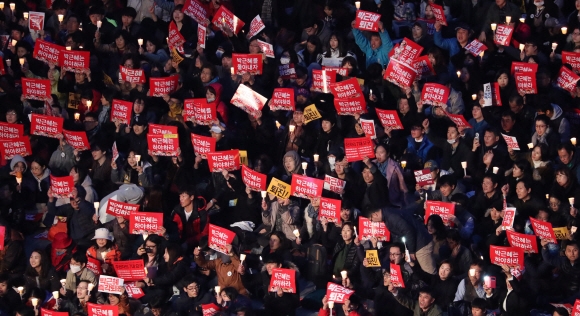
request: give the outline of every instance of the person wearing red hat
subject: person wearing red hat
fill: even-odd
[[[58,273],[63,274],[67,271],[73,254],[77,249],[76,244],[74,244],[71,238],[65,232],[60,232],[55,235],[52,242],[51,253],[51,262],[53,266]]]

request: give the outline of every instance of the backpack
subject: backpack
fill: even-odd
[[[306,278],[311,281],[318,285],[318,281],[324,280],[326,273],[327,251],[325,247],[319,244],[313,244],[307,249],[307,253],[306,257],[307,259],[308,265],[306,273]]]

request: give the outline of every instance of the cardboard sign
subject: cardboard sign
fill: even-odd
[[[329,93],[331,84],[336,82],[336,72],[332,71],[321,70],[313,69],[312,72],[312,85],[311,90],[315,92]]]
[[[291,111],[295,111],[295,104],[294,89],[290,88],[275,88],[273,92],[272,97],[268,103],[270,110],[275,111],[280,110]]]
[[[227,250],[226,245],[230,245],[235,237],[235,233],[227,229],[209,223],[209,229],[208,246],[212,249],[221,253],[228,254]]]
[[[216,146],[216,139],[212,137],[208,137],[195,134],[191,133],[191,139],[195,155],[200,155],[204,159],[206,159],[208,153],[215,152]]]
[[[465,119],[463,115],[457,115],[449,113],[447,113],[447,115],[455,125],[459,128],[463,127],[466,128],[471,128],[471,125]]]
[[[80,151],[89,150],[90,148],[90,144],[89,142],[85,131],[72,131],[64,130],[63,128],[63,134],[66,141],[71,147]]]
[[[220,307],[213,303],[209,303],[211,304],[201,304],[203,316],[213,316],[218,314],[219,312],[220,314],[221,309]]]
[[[96,275],[94,276],[98,276],[102,274],[103,272],[101,267],[101,263],[99,260],[87,255],[87,262],[86,267]]]
[[[44,136],[58,139],[62,138],[62,129],[64,118],[37,114],[31,114],[30,119],[31,123],[30,134],[35,135]]]
[[[538,69],[538,64],[533,63],[521,62],[512,62],[511,69],[511,74],[514,75],[515,73],[522,72],[529,72],[536,73]]]
[[[405,38],[391,50],[390,56],[392,60],[396,60],[404,64],[409,65],[413,65],[414,60],[418,58],[421,53],[424,49],[423,47],[408,38]]]
[[[104,275],[100,275],[98,285],[98,291],[100,292],[116,294],[122,294],[121,289],[123,285],[124,280],[120,278],[113,277]]]
[[[62,71],[69,71],[77,73],[81,73],[89,69],[90,61],[90,51],[81,51],[61,49],[59,56],[59,64],[62,68]]]
[[[514,31],[514,27],[504,24],[498,24],[494,36],[494,42],[496,45],[505,46],[509,46],[511,41],[512,36]]]
[[[580,71],[580,53],[574,52],[562,51],[562,63],[564,64],[568,64],[572,66],[573,70],[577,72]]]
[[[322,118],[322,116],[315,106],[315,104],[312,104],[306,107],[305,107],[303,112],[304,124],[307,124],[312,121]]]
[[[374,144],[370,137],[364,137],[360,138],[344,138],[345,153],[348,162],[358,161],[363,159],[365,156],[369,158],[375,158],[374,149]]]
[[[239,150],[230,150],[213,152],[206,154],[210,171],[211,172],[220,172],[224,170],[231,171],[240,169]]]
[[[44,29],[45,16],[45,12],[41,12],[29,11],[28,26],[29,30],[33,31],[39,31]]]
[[[567,240],[570,234],[570,233],[567,227],[560,227],[556,228],[553,228],[553,230],[557,240]]]
[[[291,188],[291,195],[302,198],[308,198],[319,197],[321,196],[324,184],[323,180],[312,178],[297,174],[292,175]]]
[[[33,54],[34,58],[42,61],[48,63],[52,63],[59,66],[59,60],[60,52],[63,48],[63,47],[37,38],[37,40],[35,43]]]
[[[381,122],[381,123],[385,128],[389,128],[389,127],[394,130],[402,129],[404,128],[399,118],[398,114],[396,110],[383,110],[376,108],[376,112],[378,117]]]
[[[232,66],[234,69],[235,74],[239,75],[243,75],[244,73],[248,73],[252,75],[261,75],[263,66],[263,54],[238,54],[234,53],[232,56]]]
[[[269,292],[277,292],[277,288],[281,288],[284,293],[297,293],[296,286],[296,272],[294,269],[278,268],[273,268],[272,271],[272,275],[269,286]]]
[[[487,50],[487,46],[478,40],[476,39],[475,39],[465,46],[465,49],[471,53],[474,57],[477,57],[484,53],[485,50]]]
[[[422,170],[418,170],[414,171],[414,175],[416,180],[417,185],[421,186],[421,187],[434,184],[434,181],[431,174],[431,170],[429,169],[424,169]]]
[[[112,199],[108,199],[106,213],[115,216],[120,216],[128,220],[132,212],[139,212],[140,206],[139,204],[134,204],[121,202]]]
[[[379,23],[381,16],[380,14],[362,10],[357,10],[356,13],[355,25],[354,28],[364,31],[378,32],[379,28]]]
[[[446,19],[446,17],[444,13],[444,9],[441,5],[433,4],[435,3],[430,3],[429,5],[431,8],[436,21],[437,22],[438,22],[442,25],[446,26],[448,25]]]
[[[559,87],[569,92],[574,92],[575,88],[576,88],[576,84],[580,78],[578,75],[564,66],[562,66],[559,72],[559,74],[556,82]]]
[[[50,187],[52,191],[52,196],[58,198],[68,198],[73,196],[74,181],[72,176],[57,177],[50,175]]]
[[[359,119],[359,122],[364,133],[366,137],[370,137],[372,139],[376,139],[376,130],[374,120]]]
[[[15,155],[19,155],[25,157],[31,155],[32,153],[30,142],[28,137],[20,137],[15,139],[0,141],[0,154],[1,158],[7,160],[12,159]]]
[[[318,219],[320,220],[325,219],[329,222],[340,224],[341,223],[341,219],[340,215],[341,211],[341,200],[321,197],[319,206]]]
[[[114,305],[102,305],[90,303],[87,303],[86,307],[87,305],[88,316],[118,316],[118,306]]]
[[[131,69],[124,67],[121,65],[119,66],[120,70],[121,79],[126,82],[140,84],[144,84],[146,81],[144,71],[143,69]]]
[[[186,41],[184,37],[180,32],[175,22],[171,21],[169,25],[168,35],[167,39],[167,43],[170,51],[174,49],[175,49],[180,53],[184,53],[183,45],[184,45]]]
[[[362,114],[367,113],[366,102],[364,96],[360,95],[358,97],[352,98],[342,99],[334,97],[334,106],[339,116],[340,115],[349,115]]]
[[[369,219],[361,216],[359,216],[359,228],[360,232],[358,235],[360,241],[368,240],[374,237],[379,241],[390,241],[390,232],[383,221],[379,222],[373,222]]]
[[[111,106],[111,111],[110,120],[113,122],[117,121],[121,124],[130,124],[132,112],[133,104],[132,102],[117,99],[113,99]]]
[[[197,0],[186,0],[184,5],[183,8],[183,13],[189,16],[193,19],[199,24],[204,25],[202,26],[207,26],[207,22],[206,20],[208,16],[207,12],[204,7],[204,5]]]
[[[518,233],[512,230],[507,230],[506,232],[507,238],[511,247],[519,248],[528,253],[538,253],[537,238],[535,235],[530,235]]]
[[[40,308],[41,312],[41,316],[69,316],[69,312],[60,312],[43,308]]]
[[[198,25],[197,34],[197,44],[202,48],[206,48],[207,28],[201,25]]]
[[[296,79],[296,74],[294,64],[283,64],[285,65],[281,65],[278,67],[280,76],[283,80]]]
[[[52,99],[51,94],[51,85],[49,79],[39,79],[25,78],[21,78],[22,86],[22,94],[26,99],[39,100],[43,101]]]
[[[503,226],[504,230],[508,228],[513,228],[513,226],[515,219],[516,212],[516,208],[511,207],[505,209],[504,212],[502,223],[502,228]]]
[[[234,34],[238,34],[245,24],[245,23],[236,16],[230,11],[222,5],[221,5],[216,13],[213,18],[211,22],[218,27],[223,26],[227,26]]]
[[[257,40],[259,47],[260,45],[261,50],[266,56],[267,57],[271,58],[275,58],[275,55],[273,45],[269,43],[261,41],[262,40]]]
[[[254,37],[258,34],[264,29],[265,29],[265,25],[262,20],[259,14],[251,21],[247,37],[250,38]]]
[[[505,264],[511,267],[524,267],[524,253],[523,249],[514,247],[508,247],[496,246],[490,245],[490,260],[492,264],[500,265]]]
[[[178,86],[179,75],[175,74],[167,77],[153,78],[152,76],[149,80],[149,84],[150,88],[149,95],[155,97],[161,97],[164,95],[168,95],[176,91]]]
[[[129,223],[130,221],[129,230],[129,234],[142,234],[146,233],[149,234],[150,232],[157,233],[163,226],[163,213],[145,212],[134,212],[129,215]]]
[[[366,250],[365,259],[367,259],[367,267],[381,267],[381,266],[378,254],[378,250]]]
[[[436,201],[431,201],[429,200],[424,203],[426,204],[425,209],[425,225],[427,223],[429,216],[434,215],[438,215],[442,218],[445,225],[448,226],[453,226],[453,222],[450,221],[449,217],[455,214],[455,204],[446,202]]]
[[[8,140],[22,137],[24,133],[24,126],[21,124],[13,124],[5,122],[0,122],[0,140]]]
[[[358,82],[356,78],[350,78],[350,79],[343,81],[335,83],[330,84],[330,89],[335,98],[342,99],[354,98],[355,97],[362,96],[362,91]]]
[[[291,187],[290,185],[276,178],[272,178],[270,182],[268,187],[267,192],[272,194],[281,199],[287,199],[290,197]]]
[[[339,304],[343,303],[350,298],[350,296],[356,291],[341,286],[337,284],[328,281],[327,285],[327,289],[326,293],[327,301],[331,301],[336,303]]]
[[[538,92],[536,78],[536,73],[530,72],[518,72],[515,74],[515,78],[517,90],[520,95],[533,94],[537,94]]]
[[[405,288],[403,277],[401,270],[401,266],[396,264],[390,263],[390,273],[391,283],[394,287]]]
[[[240,108],[249,114],[256,118],[262,114],[259,113],[267,102],[267,98],[254,91],[250,88],[244,84],[240,84],[234,95],[231,100],[231,103]]]
[[[242,165],[242,180],[244,184],[252,190],[260,192],[261,191],[265,191],[267,187],[267,175],[258,172],[251,169],[244,165]]]
[[[412,66],[415,70],[417,74],[417,79],[420,79],[426,76],[433,75],[434,73],[434,69],[427,55],[419,57],[413,62]]]
[[[127,293],[128,296],[135,299],[139,299],[145,295],[145,294],[141,288],[137,287],[136,287],[134,282],[130,283],[125,284],[125,289]]]
[[[400,62],[396,60],[391,60],[388,65],[385,72],[384,79],[404,89],[404,88],[411,87],[417,75],[417,71],[412,67],[406,64]]]
[[[530,217],[530,221],[534,232],[540,239],[545,239],[553,243],[556,243],[556,237],[551,223],[538,220],[532,217]]]
[[[211,125],[217,120],[216,105],[213,103],[208,103],[206,98],[196,98],[192,99],[184,99],[184,106],[182,113],[185,121],[190,121],[200,125]]]
[[[346,181],[327,175],[325,175],[324,184],[324,189],[333,192],[337,194],[343,194],[346,183]]]
[[[502,133],[503,134],[501,134],[505,141],[509,149],[518,150],[520,150],[516,137],[506,135]]]
[[[143,280],[146,276],[145,272],[144,263],[142,259],[136,259],[138,260],[114,261],[112,263],[117,277],[124,279],[125,282],[130,281],[138,281]]]
[[[147,137],[148,144],[148,148],[151,152],[152,155],[173,157],[178,156],[179,143],[178,134],[172,134],[158,135],[148,134]]]
[[[424,104],[435,106],[441,106],[446,108],[446,104],[450,93],[450,89],[440,84],[434,83],[426,83],[423,87],[421,95],[421,99]]]

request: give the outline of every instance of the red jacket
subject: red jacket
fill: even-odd
[[[189,245],[197,245],[202,237],[208,235],[209,229],[209,220],[208,215],[205,209],[205,200],[202,198],[196,198],[193,202],[193,210],[191,215],[187,221],[186,219],[184,207],[178,206],[173,210],[172,217],[172,221],[176,223],[181,242],[185,242]]]

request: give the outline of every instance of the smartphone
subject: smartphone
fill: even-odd
[[[476,138],[478,142],[479,140],[479,133],[475,133],[475,140]]]
[[[486,287],[495,289],[496,287],[496,277],[492,276],[485,276],[484,279],[484,283]]]

